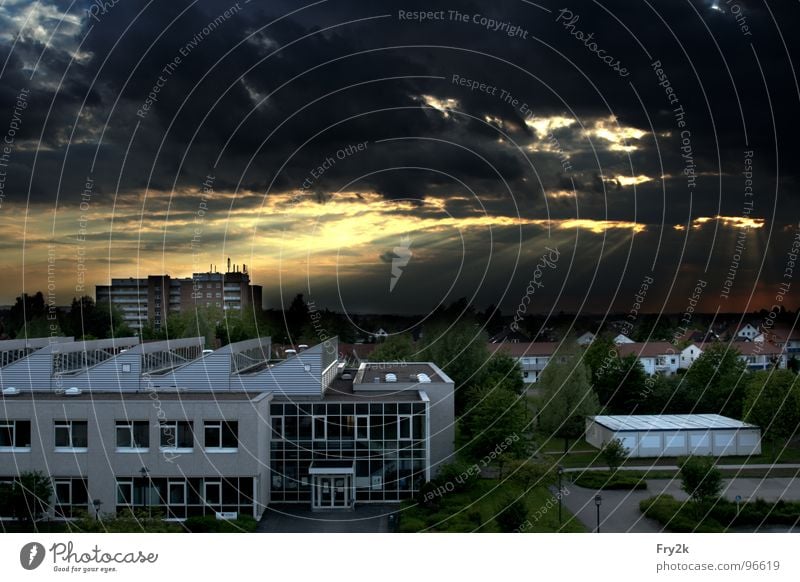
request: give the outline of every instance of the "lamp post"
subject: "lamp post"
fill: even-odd
[[[597,525],[596,532],[600,534],[600,509],[602,501],[601,494],[597,493],[594,498],[596,507]]]
[[[558,515],[559,525],[563,524],[562,523],[562,491],[563,493],[562,484],[562,478],[564,471],[564,467],[559,465],[557,469],[558,481]]]

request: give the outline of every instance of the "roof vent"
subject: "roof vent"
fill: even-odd
[[[18,395],[22,392],[17,388],[15,387],[7,387],[2,390],[3,396],[13,396]]]
[[[344,380],[348,380],[352,379],[352,374],[348,373],[344,373],[341,375],[341,379]]]
[[[417,379],[419,383],[431,383],[431,378],[425,373],[420,373],[417,375]]]
[[[81,395],[82,392],[80,388],[76,387],[70,387],[64,391],[64,395],[67,396],[77,396]]]
[[[294,355],[298,352],[294,349],[287,349],[286,348],[285,353],[287,356]]]
[[[393,373],[387,373],[385,376],[385,381],[388,383],[396,383],[397,381],[397,376]]]
[[[308,345],[306,344],[300,344],[299,346],[298,344],[298,349],[303,350],[308,348]]]

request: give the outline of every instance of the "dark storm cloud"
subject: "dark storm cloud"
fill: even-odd
[[[528,38],[512,37],[472,22],[399,20],[398,11],[455,9],[445,2],[327,2],[303,9],[295,2],[119,2],[91,20],[87,4],[47,3],[33,11],[22,3],[0,9],[0,23],[14,31],[29,17],[27,33],[0,35],[0,59],[7,61],[0,86],[0,108],[9,120],[20,89],[32,89],[5,181],[5,204],[32,202],[40,214],[77,207],[88,174],[95,179],[93,210],[108,216],[117,200],[114,239],[134,245],[143,215],[154,232],[169,211],[164,230],[179,242],[196,215],[205,176],[214,176],[209,213],[217,218],[230,211],[275,213],[268,196],[302,188],[324,200],[336,191],[377,192],[387,200],[418,200],[418,206],[387,211],[387,216],[427,218],[519,215],[526,219],[635,221],[648,227],[630,246],[630,230],[608,231],[604,248],[599,234],[580,233],[580,267],[568,277],[571,306],[577,305],[598,260],[613,283],[596,282],[592,288],[610,298],[619,279],[634,287],[660,242],[667,249],[681,248],[686,232],[672,229],[700,217],[744,215],[744,151],[752,149],[755,194],[750,216],[768,220],[752,237],[765,245],[771,228],[777,229],[769,248],[783,248],[792,232],[778,231],[800,213],[797,197],[796,81],[788,56],[797,57],[795,36],[782,29],[797,16],[797,5],[742,2],[751,34],[745,34],[731,13],[710,10],[711,1],[646,3],[632,7],[629,1],[542,3],[550,13],[523,2],[458,2],[457,10],[522,27]],[[688,232],[693,241],[682,260],[661,250],[658,270],[666,278],[707,265],[706,244],[723,258],[730,254],[732,227],[722,237],[710,223]],[[621,78],[569,32],[591,33],[603,51],[620,59],[631,74]],[[539,120],[556,116],[576,121],[545,136],[526,123],[528,110]],[[483,290],[484,299],[505,286],[514,263],[510,258]],[[206,231],[204,245],[247,239],[250,233]],[[518,228],[492,232],[512,256],[519,241]],[[612,134],[634,128],[645,135],[614,142],[598,133],[599,121]],[[651,64],[660,63],[678,100],[671,104]],[[526,243],[538,249],[543,226],[525,227]],[[572,29],[555,20],[563,7],[578,17]],[[444,254],[425,271],[420,264],[419,278],[447,268]],[[769,267],[761,275],[761,286],[780,279],[780,267]],[[494,91],[470,90],[453,75],[493,87]],[[142,240],[140,249],[162,249],[165,241],[158,237]],[[366,149],[338,158],[339,150],[363,142]],[[674,107],[684,107],[686,127],[678,127]],[[649,177],[636,186],[622,184],[620,177]],[[691,158],[686,157],[681,130],[688,130]],[[479,264],[482,245],[476,245],[471,265]],[[688,163],[696,176],[692,186],[684,173]],[[383,266],[388,255],[374,254]],[[743,270],[738,282],[755,273]],[[278,230],[270,221],[261,230]],[[136,198],[149,187],[147,200]],[[526,261],[537,257],[525,248]]]

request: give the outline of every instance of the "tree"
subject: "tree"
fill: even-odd
[[[21,473],[11,486],[10,494],[9,507],[13,516],[19,520],[26,521],[37,521],[48,511],[52,494],[52,487],[50,479],[43,473],[39,471]]]
[[[501,351],[497,351],[488,359],[483,371],[484,381],[485,385],[502,387],[511,391],[517,394],[522,394],[525,389],[525,384],[523,380],[521,367],[518,360]]]
[[[624,446],[623,442],[618,437],[608,442],[602,449],[601,454],[607,465],[612,473],[616,471],[628,457],[630,450]]]
[[[552,468],[550,465],[530,459],[513,460],[509,465],[508,470],[508,475],[524,489],[525,493],[537,485],[542,485],[548,483],[552,478]]]
[[[697,504],[703,504],[718,499],[721,493],[723,484],[721,472],[716,468],[713,457],[708,456],[689,456],[679,461],[681,480],[681,487]]]
[[[525,454],[528,445],[525,433],[529,423],[527,408],[517,395],[505,388],[479,387],[470,392],[470,405],[461,422],[462,436],[467,440],[465,447],[473,459],[481,459],[487,456],[502,461],[508,458],[499,459],[499,455],[508,454],[518,456]]]
[[[744,395],[744,383],[742,377],[747,364],[740,359],[738,350],[723,343],[705,344],[704,351],[686,372],[684,381],[692,399],[697,403],[694,412],[703,413],[715,413],[727,416],[735,416],[741,412]]]
[[[540,377],[541,395],[539,402],[538,422],[540,430],[549,437],[559,437],[564,439],[564,447],[566,453],[569,439],[578,439],[584,434],[586,417],[597,413],[600,408],[598,399],[589,382],[589,372],[586,365],[568,357],[565,362],[559,361],[558,356],[553,356]]]
[[[513,498],[508,497],[502,504],[500,510],[495,518],[501,531],[505,533],[515,532],[525,523],[528,518],[528,510],[524,498],[525,497]]]
[[[378,345],[369,356],[369,360],[373,362],[386,362],[415,361],[416,351],[413,340],[410,334],[398,334],[389,336],[385,341]]]
[[[797,377],[794,373],[787,370],[773,370],[753,373],[747,377],[742,415],[745,421],[755,424],[761,428],[764,438],[774,441],[781,439],[787,439],[794,436],[800,423],[800,386],[797,382]]]
[[[583,358],[591,373],[591,383],[598,396],[600,404],[611,414],[632,414],[643,400],[642,396],[645,388],[646,376],[644,369],[635,354],[630,354],[624,357],[619,356],[616,345],[608,338],[598,338],[587,347]]]
[[[464,411],[469,388],[482,383],[483,367],[488,359],[487,336],[470,322],[461,321],[451,325],[433,325],[426,327],[421,352],[421,360],[436,362],[455,383],[455,402],[456,414],[460,415]]]

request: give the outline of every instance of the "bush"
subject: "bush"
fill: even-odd
[[[75,521],[68,523],[71,530],[78,532],[111,533],[178,533],[186,531],[179,523],[164,521],[163,516],[160,512],[155,511],[151,514],[144,510],[137,510],[133,512],[124,512],[116,515],[110,514],[103,515],[101,519],[97,519],[85,513],[81,514]]]
[[[610,490],[643,490],[647,488],[645,480],[640,478],[622,473],[611,473],[603,471],[587,471],[573,480],[574,484],[578,486],[591,489]]]
[[[501,509],[495,519],[496,520],[501,532],[510,533],[519,529],[525,523],[528,518],[528,510],[524,498],[519,498],[515,499],[509,498],[501,505]]]
[[[417,533],[422,531],[428,527],[424,519],[412,516],[403,515],[400,519],[399,532],[406,533]]]
[[[235,520],[220,520],[213,516],[199,516],[187,518],[183,524],[188,531],[194,533],[242,533],[255,531],[258,522],[253,517],[246,515],[241,515]]]
[[[721,532],[725,529],[715,520],[709,517],[699,523],[690,513],[693,508],[689,508],[683,503],[678,501],[670,495],[662,494],[640,502],[640,509],[645,516],[657,521],[666,527],[670,532],[685,533],[695,532],[710,533]]]

